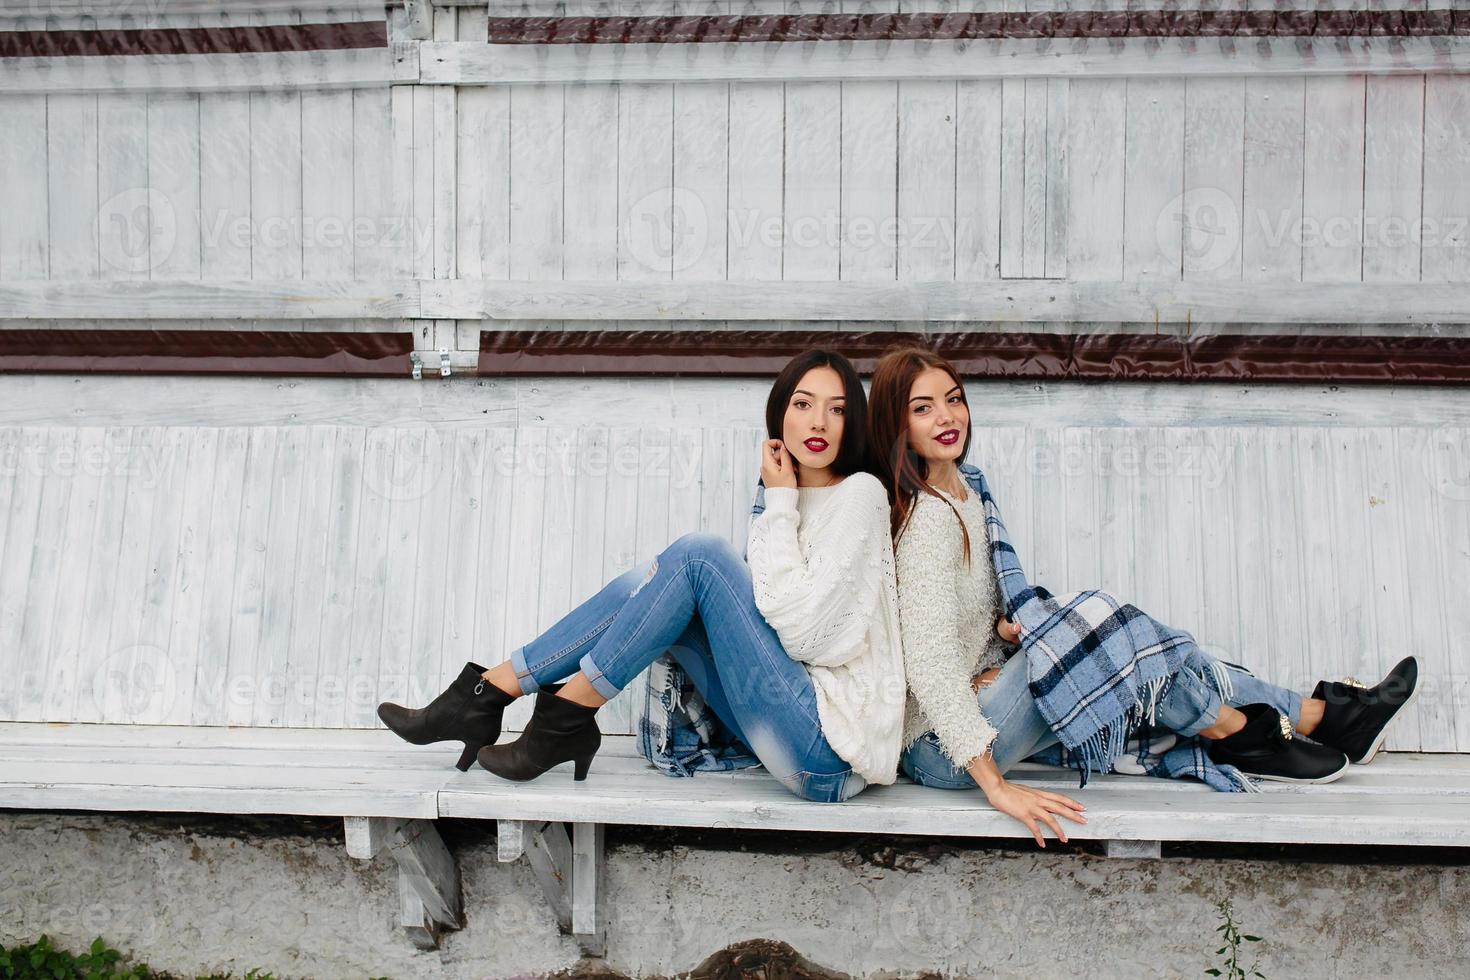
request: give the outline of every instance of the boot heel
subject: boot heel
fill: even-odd
[[[574,781],[584,781],[588,772],[594,755],[588,755],[583,757],[576,759],[574,765]]]
[[[464,750],[456,763],[456,767],[459,771],[463,772],[467,771],[474,762],[481,745],[466,741],[464,744]]]

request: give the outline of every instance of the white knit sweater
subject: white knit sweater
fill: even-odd
[[[905,690],[888,501],[881,483],[871,474],[857,472],[831,487],[795,489],[769,486],[765,491],[766,509],[751,522],[746,557],[753,573],[755,603],[792,659],[804,664],[813,682],[821,730],[834,751],[871,785],[895,783],[905,708]]]
[[[963,501],[940,490],[959,511],[969,535],[971,563],[965,566],[960,523],[947,503],[926,493],[919,492],[908,524],[899,537],[896,552],[903,657],[909,690],[903,739],[905,749],[930,729],[936,733],[942,750],[959,769],[987,751],[997,732],[980,710],[971,681],[981,670],[1003,664],[1005,644],[994,630],[1000,610],[996,578],[990,556],[982,502],[971,489]]]

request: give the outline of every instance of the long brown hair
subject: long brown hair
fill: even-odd
[[[960,398],[965,400],[963,384],[957,371],[946,359],[932,350],[917,344],[888,350],[875,367],[868,396],[869,446],[873,467],[887,490],[890,502],[890,528],[895,545],[908,524],[919,491],[945,501],[959,518],[958,510],[928,482],[928,461],[912,449],[909,443],[909,397],[915,379],[928,368],[939,368],[947,372],[960,388]],[[965,561],[970,562],[970,543],[967,529],[960,519]],[[967,457],[971,439],[971,430],[967,428],[958,464]]]

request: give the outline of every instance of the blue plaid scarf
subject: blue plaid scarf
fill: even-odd
[[[1229,680],[1218,663],[1201,651],[1189,633],[1167,627],[1141,610],[1097,589],[1056,596],[1027,580],[982,470],[967,462],[958,469],[983,503],[992,560],[1006,617],[1019,626],[1021,651],[1026,655],[1029,686],[1038,708],[1061,744],[1032,758],[1081,769],[1080,785],[1085,787],[1089,772],[1128,771],[1173,778],[1194,777],[1221,791],[1253,791],[1256,785],[1235,767],[1217,765],[1210,759],[1200,739],[1171,736],[1167,748],[1154,740],[1151,725],[1158,702],[1167,696],[1174,677],[1187,665],[1211,682],[1224,701],[1230,694]]]

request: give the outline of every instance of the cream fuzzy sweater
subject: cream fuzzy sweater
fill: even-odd
[[[981,711],[971,681],[981,670],[1003,664],[1005,645],[994,630],[1000,610],[996,575],[990,557],[983,504],[972,489],[964,501],[940,491],[957,508],[969,535],[971,562],[965,566],[959,520],[945,501],[921,492],[896,547],[903,654],[909,690],[903,740],[905,749],[929,730],[935,731],[942,749],[957,768],[963,768],[988,750],[997,733]]]
[[[834,486],[822,488],[765,488],[766,509],[751,522],[746,556],[753,575],[755,604],[779,637],[789,657],[805,665],[814,686],[821,730],[834,751],[871,785],[895,783],[906,705],[897,595],[887,495],[876,476],[856,472]]]

